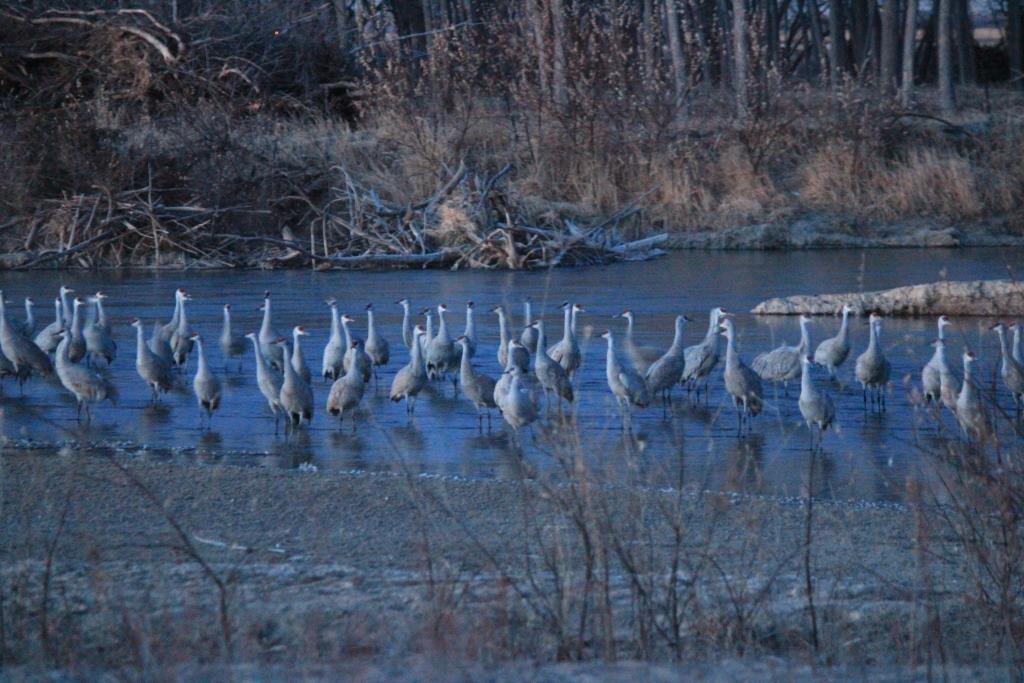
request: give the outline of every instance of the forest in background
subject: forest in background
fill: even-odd
[[[0,11],[0,164],[0,245],[10,254],[3,265],[240,265],[255,250],[275,250],[276,262],[517,267],[601,261],[624,245],[662,231],[711,230],[812,216],[848,227],[926,219],[951,226],[992,222],[1018,230],[1024,195],[1020,0],[971,5],[967,1],[783,0],[415,0],[252,1],[232,0],[164,0],[147,2],[21,2]]]

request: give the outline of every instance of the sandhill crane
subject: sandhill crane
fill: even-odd
[[[32,339],[36,331],[36,321],[34,313],[34,300],[30,297],[24,298],[25,320],[19,322],[16,326],[17,331],[27,338]]]
[[[490,409],[498,407],[494,397],[494,393],[496,382],[491,378],[476,371],[471,364],[469,348],[469,341],[464,334],[456,340],[462,349],[460,364],[459,383],[466,398],[476,407],[478,415],[478,429],[482,429],[483,411],[486,409],[489,429],[491,424],[491,416]]]
[[[330,336],[323,353],[322,364],[322,377],[334,380],[339,379],[343,374],[343,362],[346,351],[345,341],[342,337],[339,309],[336,299],[330,298],[326,302],[330,309],[331,317],[331,329]]]
[[[549,392],[553,392],[558,405],[558,412],[562,414],[562,405],[561,400],[563,398],[571,404],[574,399],[573,387],[567,372],[547,355],[546,348],[546,339],[543,320],[538,320],[532,323],[537,332],[537,338],[534,370],[547,399],[547,406],[550,410],[550,403]]]
[[[941,398],[942,383],[941,376],[943,371],[948,372],[944,349],[944,344],[935,344],[935,350],[932,356],[923,368],[921,374],[923,392],[926,403],[938,403]],[[944,328],[951,324],[947,316],[943,315],[937,319],[937,341],[944,342],[945,337]]]
[[[366,352],[363,344],[354,345],[353,342],[358,341],[362,342],[363,340],[352,334],[348,324],[355,322],[355,319],[345,313],[341,317],[341,322],[348,348],[343,357],[343,369],[346,373],[354,362],[364,379],[364,382],[368,382],[372,374],[372,361]]]
[[[510,366],[506,373],[510,375],[509,389],[502,403],[502,415],[504,419],[513,429],[513,440],[519,443],[519,430],[530,425],[536,420],[539,414],[538,407],[529,387],[525,382],[526,372],[519,366]]]
[[[881,315],[873,313],[869,316],[870,338],[868,348],[857,359],[855,367],[855,373],[857,380],[861,383],[865,410],[868,405],[868,395],[870,389],[872,409],[877,406],[881,411],[885,411],[885,391],[890,377],[891,367],[882,350],[880,340]]]
[[[163,336],[163,328],[158,323],[154,323],[154,326],[148,344],[151,351],[165,362],[169,367],[173,367],[174,362],[173,353],[170,344],[169,339]]]
[[[221,333],[219,339],[219,344],[225,363],[226,369],[227,360],[231,358],[239,358],[239,363],[238,370],[241,371],[241,359],[245,351],[245,338],[234,331],[232,323],[231,310],[231,304],[224,304],[223,309],[223,324]]]
[[[536,353],[537,337],[537,329],[533,326],[532,311],[532,301],[528,298],[523,302],[524,314],[524,328],[520,337],[520,342],[527,350],[531,354]]]
[[[635,314],[628,308],[619,315],[627,320],[627,325],[624,346],[627,356],[638,373],[642,375],[646,373],[650,366],[661,357],[662,352],[654,347],[637,344],[634,336]]]
[[[297,428],[310,423],[313,416],[313,397],[311,388],[295,371],[290,362],[285,362],[283,380],[279,396],[279,402],[286,419],[286,432],[293,431]],[[282,350],[282,359],[290,356],[287,339],[279,338],[276,343]],[[306,335],[305,331],[299,328],[299,336]]]
[[[737,434],[741,434],[745,423],[749,431],[751,418],[757,416],[763,408],[762,386],[760,377],[743,362],[736,349],[734,324],[731,319],[727,318],[720,321],[720,328],[727,341],[725,368],[723,374],[725,387],[732,399],[738,415],[738,427]]]
[[[1005,332],[1005,328],[1002,323],[997,323],[990,328],[996,333],[1000,344],[1001,358],[1000,375],[1006,388],[1011,394],[1014,400],[1017,415],[1020,415],[1024,398],[1024,369],[1012,356],[1011,351],[1008,347]]]
[[[800,324],[801,337],[798,345],[792,346],[784,344],[770,351],[762,353],[754,358],[751,367],[759,376],[763,380],[775,383],[782,382],[784,387],[784,395],[788,396],[788,382],[801,374],[801,359],[810,352],[810,342],[808,326],[813,321],[808,315],[801,315],[799,320]]]
[[[64,330],[65,324],[63,314],[63,306],[60,298],[55,298],[54,302],[55,312],[55,320],[35,335],[34,342],[38,347],[46,353],[50,353],[54,352],[61,339],[60,334]],[[62,287],[62,293],[65,288]]]
[[[529,374],[529,354],[524,346],[517,340],[511,340],[509,348],[509,358],[504,371],[496,382],[493,397],[498,408],[502,410],[502,403],[511,386],[512,374],[508,370],[513,367],[517,367],[523,370],[522,385],[529,390],[535,404],[539,410],[541,386],[535,374]]]
[[[677,383],[685,368],[685,359],[683,341],[683,332],[685,324],[691,320],[686,315],[679,315],[675,317],[673,342],[667,351],[649,367],[645,377],[648,389],[652,395],[661,394],[663,405],[671,402],[671,395],[672,387]]]
[[[583,307],[578,304],[572,304],[565,302],[562,307],[564,312],[563,331],[563,336],[561,340],[548,348],[548,354],[551,358],[565,369],[571,379],[575,376],[575,372],[580,367],[582,359],[580,349],[572,325],[572,320],[578,312],[583,312]]]
[[[801,389],[798,401],[798,406],[810,433],[811,443],[811,449],[820,448],[825,433],[835,419],[835,406],[829,395],[815,388],[811,375],[811,367],[812,361],[810,357],[805,356],[801,358]],[[818,437],[816,441],[814,427],[818,428]]]
[[[466,347],[468,349],[470,358],[474,358],[477,344],[477,339],[474,315],[474,302],[470,300],[466,305],[466,314],[464,331],[462,336],[466,339],[467,343]],[[461,363],[461,355],[463,351],[463,347],[456,345],[459,356],[459,360]]]
[[[505,368],[508,364],[508,352],[510,339],[508,329],[508,322],[507,315],[503,306],[499,304],[494,306],[490,311],[498,315],[499,333],[499,345],[497,351],[497,359],[500,367]]]
[[[311,373],[306,363],[301,344],[301,337],[307,334],[302,326],[297,326],[293,328],[293,344],[292,351],[289,362],[293,369],[306,384],[310,384],[311,380]]]
[[[45,353],[54,353],[61,339],[60,334],[70,322],[70,305],[68,301],[68,295],[74,291],[62,285],[59,291],[59,296],[55,301],[56,313],[54,322],[46,326],[35,337],[35,342]]]
[[[411,346],[411,357],[409,363],[398,371],[393,380],[389,395],[390,400],[396,402],[406,399],[406,411],[410,416],[414,411],[414,405],[417,396],[428,383],[423,356],[423,346],[419,339],[425,335],[424,327],[417,325],[414,330],[413,342]]]
[[[100,291],[94,295],[95,313],[95,318],[94,323],[104,330],[107,336],[112,337],[112,326],[106,313],[104,302],[108,297],[104,292]]]
[[[194,343],[198,357],[198,364],[196,373],[193,379],[193,389],[200,411],[200,424],[202,428],[202,417],[205,412],[208,427],[212,419],[212,415],[219,407],[222,395],[220,381],[210,369],[205,356],[201,335],[193,333],[190,338]]]
[[[814,353],[814,362],[827,368],[831,379],[835,379],[837,370],[845,361],[851,349],[849,333],[849,315],[855,310],[848,304],[844,304],[841,310],[842,320],[838,333],[833,337],[823,340],[817,347]]]
[[[260,348],[268,365],[280,372],[284,370],[285,360],[283,347],[275,342],[281,337],[273,330],[272,319],[271,296],[269,291],[264,291],[264,302],[261,308],[263,315],[258,337]]]
[[[70,337],[68,343],[68,357],[71,363],[77,363],[85,357],[87,350],[82,329],[82,322],[81,307],[85,304],[80,297],[76,297],[73,302],[70,331]]]
[[[425,319],[425,333],[420,338],[420,343],[424,345],[424,350],[426,349],[426,345],[434,338],[433,313],[433,309],[429,307],[425,307],[421,312]]]
[[[628,366],[623,366],[619,361],[615,353],[613,333],[609,330],[605,330],[601,337],[607,340],[606,367],[606,377],[608,385],[620,408],[624,427],[631,428],[632,405],[642,408],[648,405],[650,396],[645,381],[637,371]]]
[[[411,318],[411,303],[407,298],[403,298],[396,301],[395,303],[401,306],[403,310],[402,331],[402,337],[403,343],[407,349],[411,349],[412,344],[415,338]]]
[[[973,367],[976,361],[975,353],[966,350],[963,355],[963,383],[956,404],[956,417],[963,433],[966,438],[979,441],[983,440],[989,435],[991,426],[988,415],[972,379],[973,375]]]
[[[102,310],[102,302],[107,296],[101,292],[97,292],[90,300],[96,308],[91,320],[87,321],[83,329],[83,338],[86,344],[87,360],[89,364],[95,364],[101,357],[108,366],[116,359],[117,346],[110,333],[109,322],[101,323],[100,311]],[[101,320],[107,321],[104,313]]]
[[[268,404],[269,408],[274,416],[275,422],[275,434],[277,433],[279,416],[279,411],[281,410],[280,395],[282,380],[268,365],[260,345],[257,333],[249,333],[245,335],[253,344],[256,368],[257,385]]]
[[[136,369],[138,374],[150,388],[152,392],[152,402],[158,402],[160,392],[165,393],[172,388],[172,377],[171,366],[163,359],[152,352],[144,338],[143,324],[138,318],[134,318],[130,325],[136,329],[137,348],[136,357]]]
[[[339,418],[339,430],[342,428],[346,412],[351,413],[356,409],[364,394],[366,383],[360,370],[356,365],[352,364],[344,375],[333,382],[328,397],[326,407],[328,414]],[[354,348],[363,345],[359,339],[352,342]],[[357,427],[353,418],[353,433]]]
[[[711,310],[709,317],[709,326],[704,339],[698,344],[686,348],[684,352],[685,368],[680,377],[680,382],[687,386],[688,391],[696,390],[698,395],[702,388],[705,393],[705,401],[708,397],[707,386],[711,372],[717,365],[719,358],[718,348],[720,333],[720,321],[727,313],[724,308],[717,307]]]
[[[0,291],[0,350],[13,367],[14,374],[18,377],[19,387],[23,388],[24,382],[32,375],[50,376],[53,372],[53,366],[48,355],[44,352],[29,339],[16,330],[6,317],[6,306],[3,296],[3,291]]]
[[[63,387],[75,396],[77,403],[76,418],[80,420],[83,406],[86,414],[86,421],[91,423],[91,404],[98,403],[107,400],[116,405],[118,397],[117,387],[110,382],[92,371],[71,362],[68,353],[70,343],[69,336],[65,332],[56,352],[56,373]]]
[[[436,336],[427,342],[425,358],[428,375],[432,378],[444,377],[457,368],[458,357],[456,349],[447,329],[446,317],[447,307],[444,303],[437,306],[438,316],[438,328]],[[453,378],[453,389],[457,379]]]
[[[933,343],[936,348],[936,353],[941,354],[940,378],[940,392],[939,397],[943,405],[955,415],[956,411],[956,402],[960,391],[960,387],[955,376],[953,374],[946,361],[945,352],[944,341],[936,339]]]
[[[364,348],[365,352],[369,357],[372,363],[372,367],[375,380],[377,379],[377,368],[386,366],[390,359],[390,348],[388,342],[379,333],[376,327],[373,306],[372,304],[367,304],[366,309],[368,326],[367,333],[367,337]]]
[[[158,338],[170,344],[172,337],[179,327],[179,322],[181,313],[182,303],[186,294],[184,288],[178,288],[175,292],[175,305],[172,317],[168,323],[158,327],[154,332],[154,338]],[[151,349],[156,351],[151,343]]]
[[[192,300],[191,295],[185,294],[180,297],[180,305],[178,327],[172,335],[170,341],[173,362],[176,367],[185,367],[194,345],[191,337],[192,331],[187,314],[187,302]]]

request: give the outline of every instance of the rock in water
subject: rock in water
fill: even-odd
[[[762,315],[832,315],[848,302],[857,312],[876,311],[889,316],[931,316],[944,315],[1011,316],[1024,315],[1024,283],[1005,280],[981,280],[965,282],[941,282],[908,286],[873,292],[817,295],[801,295],[770,299],[757,305],[751,312]]]

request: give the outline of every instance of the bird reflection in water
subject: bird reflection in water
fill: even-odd
[[[733,441],[730,445],[726,454],[725,490],[729,491],[747,494],[759,494],[763,492],[765,481],[763,468],[764,462],[764,434],[755,433],[742,440]]]

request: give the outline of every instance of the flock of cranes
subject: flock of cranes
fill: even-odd
[[[851,353],[850,317],[854,310],[846,305],[837,334],[811,349],[810,316],[800,316],[800,343],[780,346],[756,356],[749,365],[739,356],[733,317],[720,306],[711,310],[706,334],[696,345],[684,346],[685,315],[675,317],[673,341],[666,351],[635,342],[635,315],[628,309],[619,315],[627,321],[622,339],[608,329],[601,334],[607,345],[605,364],[607,385],[620,408],[624,427],[630,427],[633,409],[647,407],[655,397],[668,406],[674,386],[681,384],[699,399],[720,359],[720,338],[726,338],[722,380],[737,412],[737,433],[742,435],[765,406],[763,382],[781,384],[786,397],[790,380],[801,380],[797,405],[816,447],[835,420],[833,398],[812,381],[813,366],[822,366],[833,381]],[[447,305],[423,309],[424,324],[416,324],[409,299],[396,301],[403,309],[401,343],[409,349],[409,360],[393,377],[388,397],[414,413],[418,395],[432,382],[449,380],[477,410],[479,427],[497,409],[515,434],[541,417],[542,399],[546,412],[555,407],[560,415],[576,400],[574,381],[583,361],[577,334],[577,319],[585,308],[569,301],[563,305],[562,339],[549,345],[543,320],[533,318],[530,302],[524,303],[524,325],[518,335],[503,305],[491,308],[498,321],[497,361],[503,371],[494,379],[471,362],[479,349],[473,301],[466,304],[464,331],[456,337],[449,330]],[[83,300],[63,286],[54,302],[55,321],[37,331],[32,299],[26,299],[24,321],[10,319],[0,291],[0,376],[14,376],[22,388],[31,376],[55,376],[77,402],[78,415],[91,419],[92,406],[106,400],[117,403],[118,388],[93,368],[116,361],[117,350],[101,292]],[[314,413],[313,378],[303,348],[304,326],[294,326],[289,339],[274,331],[271,294],[264,293],[260,330],[242,335],[233,326],[231,304],[224,305],[219,344],[224,358],[241,360],[251,346],[258,388],[277,424],[283,418],[286,433],[311,423]],[[184,371],[194,350],[198,360],[192,384],[202,423],[208,424],[222,403],[222,383],[207,361],[203,337],[191,327],[187,311],[191,297],[183,288],[175,291],[173,315],[166,324],[154,323],[148,338],[142,320],[130,321],[136,332],[136,372],[151,390],[154,403],[173,386],[175,373]],[[332,382],[325,409],[342,424],[360,405],[368,382],[379,382],[380,371],[392,361],[389,343],[377,328],[372,304],[366,306],[366,339],[353,334],[354,317],[340,313],[337,300],[328,299],[332,331],[322,355],[321,376]],[[956,380],[945,355],[947,316],[938,317],[934,353],[921,372],[922,396],[927,403],[950,409],[966,438],[981,440],[991,433],[992,421],[985,402],[974,383],[974,352],[963,352],[963,382]],[[869,342],[855,362],[854,375],[862,387],[864,410],[885,411],[891,368],[881,343],[881,315],[869,315]],[[1021,358],[1021,326],[994,324],[1001,351],[1000,376],[1020,412],[1024,401],[1024,365]]]

